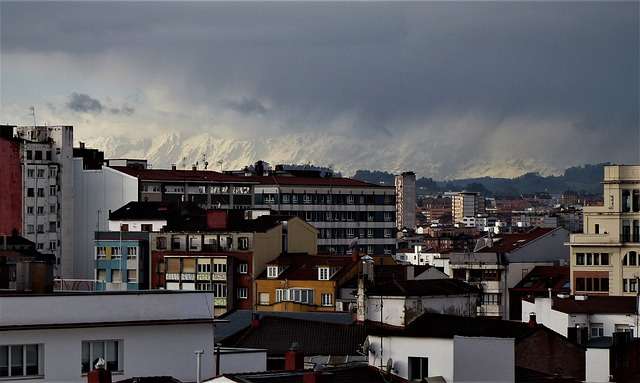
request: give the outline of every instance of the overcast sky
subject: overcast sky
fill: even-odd
[[[639,101],[639,2],[504,3],[296,3],[89,3],[1,3],[1,123],[30,124],[29,107],[34,104],[39,122],[73,124],[78,138],[108,134],[136,138],[173,130],[185,135],[207,132],[218,137],[244,139],[252,137],[307,133],[371,140],[371,150],[398,151],[398,156],[412,156],[416,150],[427,150],[436,166],[425,166],[422,174],[443,178],[474,162],[532,161],[557,169],[588,162],[640,162]]]

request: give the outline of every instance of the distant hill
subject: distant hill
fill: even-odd
[[[538,173],[532,172],[512,179],[487,177],[460,179],[444,181],[435,181],[431,178],[420,178],[416,180],[417,195],[433,194],[448,191],[456,191],[465,190],[482,192],[487,195],[502,196],[514,196],[539,192],[546,192],[552,194],[558,194],[568,190],[572,190],[584,194],[602,194],[601,182],[603,177],[603,167],[609,163],[589,164],[583,166],[571,167],[565,170],[562,176],[543,176]],[[378,184],[394,185],[394,175],[390,173],[381,171],[358,170],[352,178]]]

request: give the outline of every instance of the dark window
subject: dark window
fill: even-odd
[[[44,192],[44,188],[39,188],[38,187],[37,192],[38,197],[43,197],[45,196]]]
[[[167,246],[166,237],[158,237],[156,240],[156,245],[157,249],[166,249]]]
[[[605,266],[609,265],[609,254],[607,253],[601,253],[600,255],[600,259],[601,265]]]
[[[128,232],[129,230],[129,225],[127,224],[121,224],[120,227],[120,231],[124,232]]]
[[[153,231],[152,224],[141,224],[141,231],[144,232],[149,232]]]
[[[43,158],[42,151],[38,150],[36,150],[35,153],[35,160],[42,160]]]
[[[594,230],[596,234],[599,234],[599,224],[595,224],[595,226]]]
[[[34,197],[34,188],[28,188],[27,191],[27,196],[30,197]]]
[[[638,189],[634,190],[633,189],[632,202],[632,210],[635,212],[639,212],[640,210],[640,190],[636,190]]]
[[[627,212],[631,211],[631,194],[630,190],[622,190],[622,210],[623,212]]]
[[[46,160],[51,161],[52,157],[52,152],[50,151],[46,151]]]
[[[576,285],[575,290],[578,291],[585,291],[585,279],[583,278],[576,278]]]
[[[576,265],[584,265],[585,263],[585,257],[584,253],[576,253]]]
[[[428,358],[414,357],[408,357],[409,371],[409,380],[414,381],[420,381],[423,379],[428,377]]]
[[[607,278],[601,278],[600,281],[600,285],[601,291],[608,292],[609,290],[609,279]]]
[[[593,291],[593,283],[591,278],[586,278],[586,284],[585,291]]]
[[[32,152],[31,150],[27,150],[26,154],[27,160],[32,160],[33,156],[32,157]]]

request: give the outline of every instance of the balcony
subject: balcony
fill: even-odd
[[[213,302],[214,304],[214,306],[226,306],[227,302],[227,298],[221,297],[215,297]]]
[[[638,234],[630,235],[632,234],[622,234],[620,237],[620,242],[623,243],[640,243],[640,235]]]
[[[211,274],[211,279],[215,281],[224,281],[228,278],[227,277],[226,273],[222,272],[215,272]]]
[[[197,274],[197,280],[200,281],[207,281],[211,280],[211,274],[209,273],[204,272],[200,272],[198,273]]]
[[[178,273],[166,273],[165,278],[168,281],[179,281],[180,279],[180,274]]]
[[[620,238],[607,234],[570,234],[570,245],[619,245],[620,241],[618,240],[622,238]]]
[[[195,279],[195,273],[182,273],[181,276],[181,280],[184,281],[194,281]]]

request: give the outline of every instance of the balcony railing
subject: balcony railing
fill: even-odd
[[[225,298],[215,297],[213,302],[214,304],[214,306],[226,306],[227,302],[227,298]]]
[[[200,281],[206,281],[211,280],[211,274],[209,273],[203,272],[199,272],[201,273],[197,273],[197,280]]]
[[[640,234],[634,233],[633,235],[629,233],[630,234],[624,234],[620,235],[620,242],[623,243],[640,243]]]
[[[179,281],[180,279],[180,274],[178,273],[166,273],[165,278],[167,280],[175,281]]]
[[[215,272],[211,274],[211,279],[217,281],[223,281],[227,279],[227,277],[226,273],[222,272]]]
[[[181,276],[181,280],[191,281],[195,280],[195,273],[182,273]]]
[[[614,244],[619,243],[620,238],[607,234],[570,234],[570,243],[573,245],[586,244]]]

